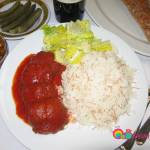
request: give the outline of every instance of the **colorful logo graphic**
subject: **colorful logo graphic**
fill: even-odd
[[[126,129],[125,133],[122,129],[118,128],[114,130],[113,133],[113,137],[116,139],[130,139],[132,136],[133,135],[131,130],[130,129]]]
[[[149,133],[140,133],[142,134],[136,133],[136,134],[131,132],[133,131],[130,129],[126,129],[125,133],[121,128],[117,127],[113,132],[113,136],[114,138],[119,140],[120,139],[131,139],[132,137],[136,139],[145,139],[150,138],[150,137]]]

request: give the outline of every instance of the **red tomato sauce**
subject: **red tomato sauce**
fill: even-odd
[[[46,52],[40,52],[37,54],[35,54],[27,56],[21,63],[17,69],[17,70],[15,74],[13,82],[12,91],[16,106],[16,112],[19,117],[24,120],[27,124],[31,125],[34,132],[42,134],[55,133],[63,129],[65,125],[69,122],[69,117],[67,109],[65,107],[61,101],[60,95],[59,95],[57,87],[61,85],[61,76],[62,72],[66,69],[65,66],[59,63],[54,60],[54,56],[52,53]]]

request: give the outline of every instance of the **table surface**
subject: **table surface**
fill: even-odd
[[[0,118],[0,150],[29,150],[24,146],[10,133],[3,121],[1,117]],[[150,86],[150,57],[148,57],[137,54],[142,64],[145,71],[146,78],[149,86]],[[53,7],[52,0],[45,0],[48,5],[48,6],[50,9],[51,13],[50,17],[49,24],[54,24],[58,23],[55,18]],[[21,40],[7,40],[9,48],[9,52],[11,52],[14,48]],[[150,146],[150,140],[148,139],[146,143],[141,147],[135,145],[133,149],[138,150],[148,150]],[[90,20],[92,24],[96,24],[94,22],[88,14],[86,10],[84,17],[85,18]],[[145,121],[150,113],[150,108],[147,112],[145,119]],[[87,2],[92,2],[88,0]]]

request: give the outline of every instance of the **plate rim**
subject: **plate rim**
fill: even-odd
[[[126,44],[127,42],[129,46],[130,44],[130,48],[131,46],[133,50],[137,53],[145,56],[150,57],[150,53],[149,48],[150,50],[150,44],[144,42],[144,43],[138,40],[133,38],[134,37],[127,35],[129,34],[125,34],[127,33],[121,30],[123,29],[120,29],[120,26],[118,30],[117,25],[115,25],[104,16],[103,12],[101,12],[101,8],[99,8],[100,6],[99,7],[100,3],[98,0],[93,0],[93,2],[92,3],[88,2],[87,1],[86,9],[89,15],[96,24],[101,27],[101,26],[107,30],[109,30],[120,37],[125,41],[126,41]],[[149,47],[144,50],[141,48],[135,47],[133,43],[137,43],[136,42],[144,44]],[[100,16],[102,17],[98,17],[98,13]],[[93,9],[94,6],[94,11]],[[136,20],[135,22],[137,23]],[[101,18],[101,22],[100,20]],[[104,23],[103,21],[104,19]]]

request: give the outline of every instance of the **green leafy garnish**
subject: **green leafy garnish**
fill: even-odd
[[[44,48],[48,51],[54,52],[56,61],[57,61],[61,63],[77,64],[81,62],[83,56],[88,53],[92,51],[108,51],[112,50],[112,46],[110,41],[102,41],[94,36],[93,32],[91,31],[91,27],[89,21],[86,20],[80,21],[79,20],[75,22],[71,22],[63,25],[55,26],[44,25],[42,29],[44,33]]]

